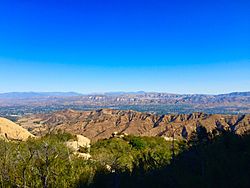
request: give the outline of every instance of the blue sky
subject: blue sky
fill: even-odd
[[[225,93],[233,91],[250,91],[250,1],[246,0],[187,1],[181,0],[172,1],[154,0],[58,0],[0,0],[0,92],[19,91],[75,91],[84,93],[114,91],[135,91],[139,90],[178,93]]]

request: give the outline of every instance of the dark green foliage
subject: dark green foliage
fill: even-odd
[[[138,137],[133,137],[129,139],[129,144],[134,148],[140,150],[145,148],[146,146],[146,144],[144,140]]]
[[[54,141],[58,142],[56,141],[63,142],[71,140],[76,140],[76,137],[73,135],[69,133],[63,132],[59,130],[56,134],[48,134],[43,137],[45,138],[49,138],[51,140],[56,140]]]
[[[71,151],[65,146],[64,141],[73,138],[75,138],[66,134],[60,134],[54,135],[50,134],[40,139],[31,139],[26,142],[7,142],[0,140],[0,153],[1,157],[0,162],[0,183],[0,187],[76,187],[80,178],[83,178],[86,184],[90,184],[95,170],[95,165],[91,162],[82,160],[71,155]]]
[[[132,187],[168,187],[172,188],[193,187],[250,187],[249,175],[250,169],[250,135],[242,136],[238,136],[228,133],[216,137],[212,140],[209,139],[209,134],[202,129],[195,134],[188,146],[185,142],[175,141],[175,160],[171,160],[172,154],[171,147],[171,143],[159,137],[145,137],[127,136],[123,138],[115,138],[99,141],[93,144],[91,148],[92,160],[85,160],[75,157],[68,148],[66,148],[64,142],[68,140],[75,140],[74,136],[63,133],[47,135],[39,139],[31,139],[26,142],[6,142],[0,139],[0,187],[85,187]]]
[[[154,168],[163,166],[169,163],[171,159],[171,143],[166,141],[160,137],[143,137],[131,136],[127,136],[123,138],[114,138],[106,140],[99,141],[91,147],[91,154],[94,159],[100,162],[104,165],[108,165],[114,170],[123,171],[121,172],[127,171],[131,172],[133,168],[141,163],[141,161],[144,161],[144,166],[145,170],[149,170]],[[153,159],[155,165],[153,166],[147,163],[149,160],[147,159]],[[176,153],[180,153],[180,148],[176,142]]]
[[[250,187],[250,182],[249,177],[250,173],[250,135],[240,136],[229,133],[224,133],[223,135],[215,137],[214,140],[209,140],[209,134],[201,130],[192,141],[192,144],[188,149],[186,144],[182,142],[177,144],[180,152],[176,156],[175,161],[161,161],[162,153],[156,153],[152,150],[153,146],[147,153],[143,148],[138,154],[133,162],[133,167],[131,171],[126,171],[122,173],[117,173],[117,175],[110,173],[102,173],[94,178],[94,183],[95,187],[115,187],[115,181],[117,176],[121,187],[145,187],[168,187],[172,188],[201,187]],[[152,138],[142,137],[144,141]],[[146,144],[146,148],[150,148],[150,144]],[[159,143],[156,138],[153,142]],[[130,137],[124,138],[129,141]],[[169,147],[168,149],[167,149],[170,154]]]
[[[98,172],[95,176],[92,186],[95,187],[116,187],[117,183],[121,187],[126,187],[131,186],[138,181],[139,182],[147,176],[154,170],[160,169],[169,164],[171,160],[171,142],[166,142],[163,138],[159,137],[145,137],[131,136],[127,136],[123,138],[114,138],[106,140],[100,141],[93,145],[91,151],[93,158],[99,161],[101,160],[103,165],[108,165],[111,167],[111,171],[103,170]],[[183,142],[175,142],[176,148],[175,154],[179,154],[185,147]]]
[[[250,145],[249,147],[250,139],[250,135],[243,136],[239,136],[229,133],[225,133],[221,136],[219,136],[212,140],[208,143],[199,143],[191,148],[187,151],[178,156],[176,163],[172,164],[161,172],[168,174],[169,179],[172,179],[175,183],[173,187],[242,187],[250,187],[249,175],[250,169]],[[183,181],[178,181],[180,179]]]
[[[133,181],[133,184],[128,185],[131,187],[173,187],[173,188],[180,187],[198,187],[196,188],[205,187],[209,188],[212,187],[250,187],[250,182],[249,177],[250,173],[250,135],[243,136],[239,136],[229,133],[224,133],[224,134],[215,138],[215,139],[205,143],[198,143],[187,150],[179,154],[174,162],[160,169],[150,170],[150,173],[146,173],[142,170],[143,173],[130,175],[125,178],[130,182]],[[140,165],[133,169],[134,171],[140,169]]]

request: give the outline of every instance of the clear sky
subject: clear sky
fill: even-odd
[[[225,93],[233,91],[250,91],[250,0],[244,0],[181,0],[67,0],[0,0],[0,92],[19,91],[73,91],[85,93],[112,91],[158,91],[174,93]]]

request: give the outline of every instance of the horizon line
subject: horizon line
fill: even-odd
[[[97,95],[114,94],[130,94],[128,93],[132,94],[147,93],[160,93],[169,94],[186,95],[219,95],[223,94],[240,93],[245,93],[250,92],[250,90],[244,91],[234,91],[222,93],[178,93],[162,91],[149,91],[140,90],[136,91],[113,91],[95,92],[86,92],[68,91],[14,91],[0,92],[0,94],[20,93],[73,93],[81,95]]]

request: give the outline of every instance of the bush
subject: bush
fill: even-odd
[[[129,144],[134,148],[138,150],[144,149],[146,147],[146,143],[142,138],[136,137],[131,137],[133,138],[129,139]]]
[[[50,134],[38,139],[30,139],[25,142],[7,142],[0,139],[0,187],[97,187],[184,187],[250,187],[248,172],[250,171],[250,149],[249,145],[250,139],[250,135],[242,136],[238,136],[231,134],[224,134],[208,142],[199,142],[188,148],[186,142],[175,142],[175,149],[176,159],[172,160],[171,142],[167,142],[163,138],[157,137],[145,137],[127,136],[123,138],[114,138],[105,140],[101,140],[93,144],[91,148],[92,160],[84,160],[73,155],[69,149],[65,146],[64,142],[75,138],[71,134],[60,133],[58,134]]]

